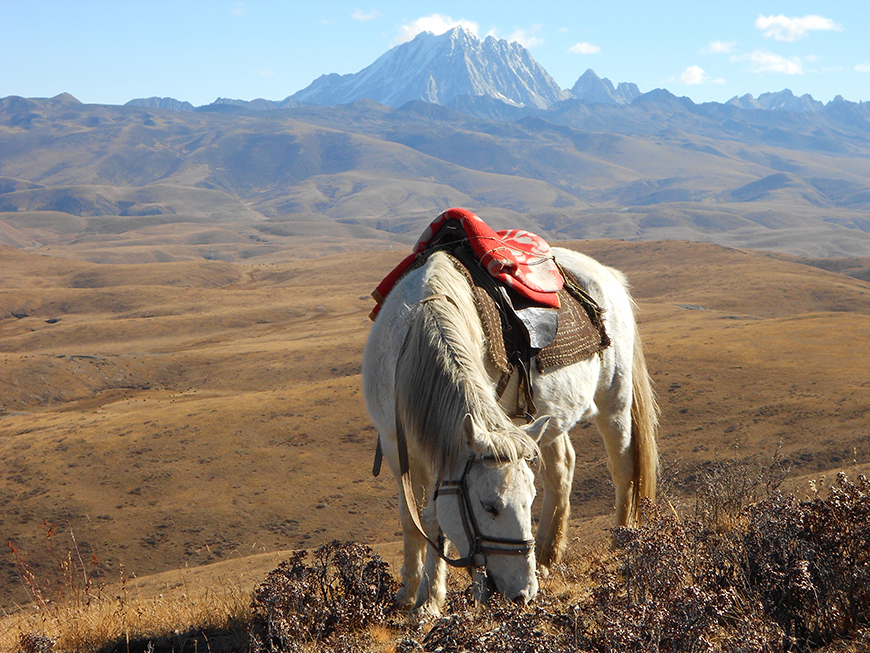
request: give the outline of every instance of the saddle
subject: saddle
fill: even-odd
[[[475,214],[459,209],[452,209],[441,214],[420,239],[413,253],[385,278],[372,294],[379,305],[395,283],[407,273],[422,266],[437,251],[444,251],[471,286],[486,338],[489,356],[501,377],[496,389],[500,399],[516,371],[520,374],[514,417],[529,417],[536,413],[529,375],[532,363],[539,372],[551,367],[578,362],[607,348],[610,344],[602,319],[602,310],[571,272],[561,267],[549,253],[549,247],[538,237],[526,232],[493,232]],[[490,249],[481,254],[480,233],[493,242],[501,235],[519,234],[528,244],[519,255],[521,263],[507,270],[513,276],[506,278],[505,267],[493,266]],[[529,267],[550,264],[523,276],[523,262]],[[467,221],[469,215],[474,220],[471,237]],[[497,244],[495,249],[505,249],[507,245]]]
[[[470,254],[466,245],[459,243],[452,247],[439,247],[421,257],[420,266],[436,251],[444,251],[471,286],[485,336],[489,357],[501,375],[495,391],[500,400],[515,373],[519,375],[516,403],[510,416],[529,419],[537,414],[529,375],[533,364],[539,373],[551,367],[575,363],[601,352],[610,345],[601,317],[602,311],[593,298],[585,291],[572,273],[558,266],[565,279],[565,285],[558,293],[559,309],[531,305],[509,288],[494,282]]]

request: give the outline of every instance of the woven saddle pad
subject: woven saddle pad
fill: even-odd
[[[601,352],[610,345],[601,317],[601,309],[583,289],[576,277],[569,270],[559,267],[565,279],[565,286],[558,292],[560,303],[558,310],[558,329],[554,341],[538,353],[535,359],[538,370],[575,363]],[[485,289],[475,284],[472,276],[463,264],[451,254],[450,258],[456,267],[467,279],[473,290],[477,309],[481,319],[491,359],[499,371],[506,373],[512,372],[511,354],[522,346],[517,340],[518,334],[502,321],[501,314],[494,300]]]

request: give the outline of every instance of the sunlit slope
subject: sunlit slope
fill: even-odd
[[[30,254],[4,247],[0,252],[0,496],[0,531],[42,569],[51,565],[43,540],[43,520],[72,529],[84,551],[96,553],[111,577],[122,563],[129,574],[141,575],[282,549],[314,546],[336,538],[375,543],[397,541],[396,486],[387,472],[375,480],[370,475],[375,439],[360,394],[359,364],[369,326],[370,290],[405,254],[398,250],[313,258],[291,263],[251,265],[205,260],[141,265],[102,265]],[[686,474],[723,457],[770,456],[780,446],[797,478],[826,474],[870,463],[870,389],[865,373],[870,350],[870,283],[809,266],[713,245],[676,242],[631,243],[614,241],[580,241],[570,245],[628,273],[640,310],[640,325],[663,412],[660,448],[665,462]],[[579,455],[573,495],[576,533],[604,532],[613,508],[602,444],[594,428],[578,428],[572,435]],[[2,601],[24,600],[7,558]]]

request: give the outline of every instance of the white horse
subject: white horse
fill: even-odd
[[[493,588],[514,600],[529,601],[537,594],[536,561],[545,571],[559,560],[565,549],[575,454],[567,432],[580,420],[594,419],[604,439],[609,468],[616,490],[616,525],[629,525],[636,522],[640,496],[654,497],[657,472],[656,430],[658,413],[636,328],[633,305],[624,275],[576,252],[554,247],[555,260],[572,272],[604,311],[602,319],[612,344],[599,354],[570,365],[530,372],[533,394],[541,419],[519,428],[508,418],[495,390],[500,374],[490,359],[470,284],[444,253],[433,253],[423,266],[409,273],[390,291],[371,330],[363,359],[363,389],[368,411],[378,431],[380,445],[399,486],[400,516],[404,538],[402,586],[395,601],[420,613],[437,615],[445,599],[446,571],[442,531],[463,557],[455,565],[474,567],[476,597],[484,601]],[[532,549],[531,505],[536,494],[528,461],[539,453],[544,494],[541,517]],[[516,397],[516,383],[501,396],[506,406]]]

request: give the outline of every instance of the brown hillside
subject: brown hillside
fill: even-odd
[[[249,265],[204,261],[126,265],[99,265],[0,248],[0,506],[0,534],[17,544],[41,574],[51,567],[43,540],[43,521],[73,530],[81,548],[98,556],[112,579],[121,565],[137,576],[291,548],[315,546],[335,538],[382,544],[399,539],[394,484],[387,474],[373,480],[370,471],[375,436],[365,412],[359,387],[359,363],[368,328],[369,292],[406,252],[397,250],[322,257],[288,263]],[[663,411],[660,447],[666,466],[687,477],[710,461],[729,457],[770,456],[780,446],[794,468],[795,485],[842,468],[860,468],[870,463],[870,384],[865,373],[870,351],[870,284],[847,276],[759,254],[710,245],[673,242],[582,241],[570,245],[628,273],[640,306],[640,322]],[[580,427],[573,434],[579,457],[574,485],[574,522],[600,537],[608,525],[612,500],[602,446],[594,429]],[[0,583],[3,606],[26,599],[7,556]]]
[[[0,244],[103,263],[146,263],[204,258],[255,263],[409,245],[438,212],[451,205],[478,211],[495,228],[522,227],[556,240],[614,238],[651,241],[665,239],[708,242],[817,257],[870,255],[870,170],[866,108],[860,105],[816,112],[746,111],[725,105],[688,107],[665,95],[625,107],[572,102],[506,122],[416,103],[395,109],[369,102],[268,111],[172,111],[142,107],[81,104],[69,95],[48,99],[0,98]]]

